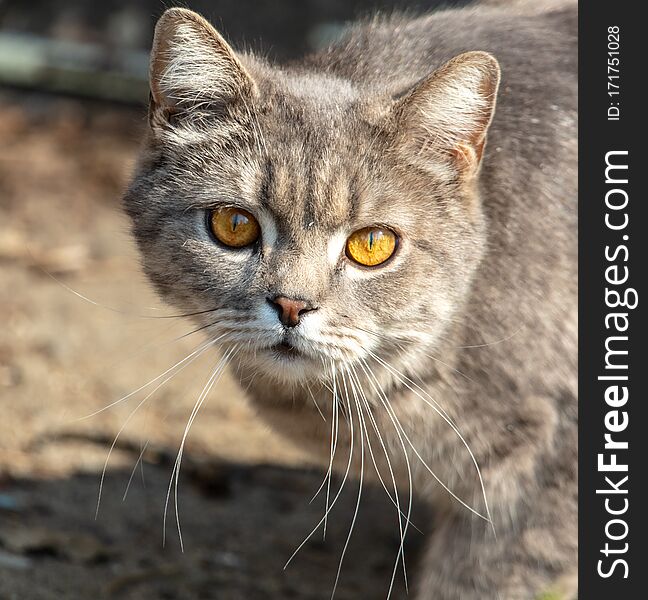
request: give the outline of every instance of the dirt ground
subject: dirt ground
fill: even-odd
[[[142,277],[118,200],[131,168],[144,118],[142,111],[84,104],[75,101],[0,92],[0,451],[0,600],[137,598],[142,599],[329,599],[355,504],[356,484],[352,483],[331,516],[325,541],[320,529],[285,571],[284,563],[324,514],[323,497],[309,503],[324,474],[307,463],[299,451],[275,436],[256,419],[234,379],[226,376],[213,392],[192,429],[185,449],[178,499],[184,553],[180,547],[172,495],[163,546],[163,515],[168,486],[184,427],[214,357],[198,360],[159,388],[130,416],[159,380],[111,408],[85,418],[148,383],[191,352],[202,340],[196,336],[176,339],[191,328],[185,320],[148,318],[171,313],[156,298]],[[335,596],[338,600],[385,598],[399,542],[395,511],[380,490],[365,489],[360,513]],[[408,565],[413,568],[422,536],[412,530],[407,547]],[[102,472],[112,441],[121,432],[110,455],[97,519],[95,514]],[[392,598],[406,597],[401,573]]]

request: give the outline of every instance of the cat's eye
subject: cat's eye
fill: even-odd
[[[389,229],[382,227],[366,227],[355,232],[347,239],[346,246],[346,253],[349,258],[355,262],[361,265],[370,267],[380,265],[386,261],[394,254],[397,244],[397,237],[395,233]]]
[[[209,226],[214,236],[224,245],[236,248],[241,248],[252,244],[257,241],[260,235],[260,227],[258,222],[254,216],[248,212],[242,209],[234,207],[222,207],[212,211],[209,216]]]

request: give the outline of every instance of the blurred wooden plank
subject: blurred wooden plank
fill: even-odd
[[[148,53],[87,43],[57,40],[26,34],[0,32],[0,84],[23,87],[51,92],[71,94],[86,97],[131,103],[144,103],[148,94]]]

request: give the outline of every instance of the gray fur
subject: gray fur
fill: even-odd
[[[172,8],[159,23],[152,58],[151,125],[136,175],[124,199],[147,274],[163,296],[208,327],[208,334],[236,351],[259,415],[329,464],[334,370],[342,408],[351,411],[358,443],[359,425],[351,381],[366,393],[367,435],[376,455],[377,473],[390,487],[389,457],[406,512],[408,484],[406,455],[412,470],[415,493],[435,505],[438,522],[418,574],[415,597],[420,600],[531,600],[549,591],[569,600],[576,596],[576,237],[576,10],[573,3],[548,2],[543,10],[520,3],[503,7],[493,5],[443,11],[416,19],[389,18],[355,26],[341,42],[295,66],[279,67],[249,54],[235,54],[218,34],[196,14]],[[233,251],[215,244],[205,228],[205,211],[221,204],[236,204],[258,216],[263,236],[257,247]],[[402,235],[398,252],[385,266],[368,270],[351,265],[340,245],[352,231],[373,224],[387,225]],[[277,294],[304,299],[318,308],[287,334],[265,299]],[[334,467],[344,471],[349,455],[350,425],[341,418]],[[464,507],[433,478],[424,461],[455,495],[483,516],[489,514],[469,446],[481,471],[493,527]],[[308,358],[287,362],[266,349],[286,338]],[[385,443],[385,453],[369,421],[369,409]],[[395,429],[397,418],[413,444],[409,445]],[[467,443],[433,407],[439,405]],[[466,51],[483,51],[462,57],[432,73]],[[357,443],[351,466],[359,471]]]

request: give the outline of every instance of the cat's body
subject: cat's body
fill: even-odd
[[[269,422],[330,464],[333,417],[337,417],[335,468],[346,473],[348,459],[356,476],[364,461],[365,478],[376,469],[395,500],[392,479],[398,481],[401,512],[407,513],[410,464],[414,492],[436,508],[435,531],[418,574],[417,598],[440,600],[531,600],[550,591],[575,599],[576,533],[576,10],[569,6],[550,10],[478,7],[409,20],[395,18],[355,27],[341,43],[295,67],[279,69],[251,56],[236,57],[212,29],[186,10],[167,13],[158,27],[153,55],[151,130],[144,159],[125,200],[149,275],[163,295],[189,312],[214,311],[197,316],[240,359],[251,399]],[[204,230],[204,214],[219,203],[242,206],[258,219],[262,233],[257,245],[240,251],[221,248]],[[359,268],[344,257],[344,239],[355,229],[380,223],[400,235],[398,249],[384,267]],[[278,322],[275,297],[303,300],[309,311],[290,328]],[[500,73],[489,55],[467,54],[429,76],[456,55],[473,50],[492,52],[503,74],[493,120],[489,127]],[[296,350],[298,358],[272,354],[282,340]],[[361,440],[374,454],[360,453]],[[353,456],[349,457],[351,430],[354,434]],[[465,506],[492,520],[492,526]]]

